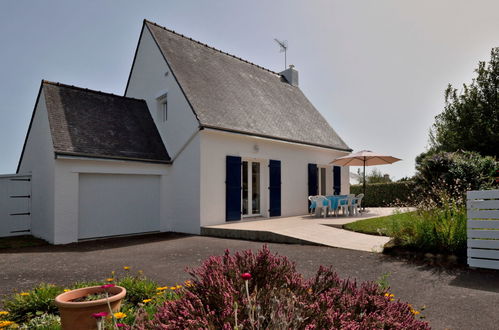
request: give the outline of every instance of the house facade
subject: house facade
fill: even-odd
[[[348,154],[351,150],[301,92],[298,86],[298,73],[292,68],[276,73],[186,37],[148,21],[144,22],[124,97],[61,84],[42,81],[17,173],[32,175],[32,202],[31,233],[56,245],[100,237],[162,231],[170,231],[199,234],[201,227],[257,217],[291,216],[307,214],[309,194],[349,193],[349,169],[329,166],[331,160]]]

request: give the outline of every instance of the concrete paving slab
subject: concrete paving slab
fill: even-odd
[[[325,218],[312,215],[273,218],[269,219],[259,218],[250,219],[218,225],[202,227],[202,234],[208,236],[245,239],[252,240],[286,243],[296,243],[328,246],[362,251],[375,252],[381,252],[384,244],[388,242],[390,238],[383,236],[368,235],[340,229],[342,225],[348,223],[364,219],[390,215],[396,212],[406,212],[412,209],[388,208],[368,208],[364,213],[354,216],[330,216]]]

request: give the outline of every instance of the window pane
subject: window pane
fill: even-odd
[[[163,104],[163,121],[166,121],[167,119],[167,113],[168,105],[166,99]]]
[[[243,161],[242,172],[242,201],[243,215],[247,215],[248,213],[248,163],[247,161]]]
[[[259,214],[260,212],[260,163],[256,162],[253,162],[252,165],[252,213],[255,214]]]

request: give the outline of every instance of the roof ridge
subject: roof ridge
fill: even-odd
[[[56,86],[69,88],[79,90],[103,95],[116,97],[134,100],[140,101],[144,101],[144,99],[140,99],[132,97],[124,96],[108,92],[102,92],[104,91],[90,89],[73,85],[66,84],[58,82],[55,82],[44,79],[42,79],[42,84],[48,84]]]
[[[280,75],[280,74],[276,72],[247,60],[232,54],[226,52],[209,45],[199,41],[186,36],[173,30],[169,29],[154,22],[144,19],[144,23],[148,23],[158,27],[176,35],[194,42],[203,46],[210,49],[214,50],[218,52],[236,59],[248,64],[249,64],[258,68],[276,75]]]

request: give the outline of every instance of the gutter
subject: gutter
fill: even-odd
[[[253,133],[237,130],[224,128],[215,126],[207,125],[201,125],[199,130],[205,129],[209,129],[221,131],[238,134],[257,137],[286,142],[323,148],[347,152],[352,152],[354,149],[346,148],[340,148],[331,146],[296,140],[278,137],[263,134]]]
[[[115,160],[132,161],[149,163],[164,164],[172,164],[172,160],[157,160],[138,158],[131,157],[113,156],[105,156],[94,154],[88,154],[72,152],[55,152],[55,159],[61,158],[62,159],[82,159],[111,160]]]

